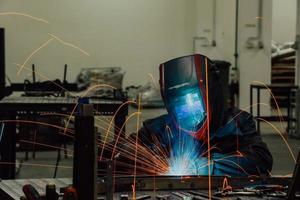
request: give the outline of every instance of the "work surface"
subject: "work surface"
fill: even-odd
[[[57,179],[29,179],[9,180],[2,180],[0,183],[0,199],[6,200],[17,199],[19,200],[21,196],[25,195],[24,194],[22,190],[23,185],[28,184],[30,184],[37,189],[37,191],[41,194],[45,193],[45,186],[49,183],[53,183],[57,186],[56,187],[58,193],[60,187],[65,187],[71,184],[71,179],[67,178],[59,178]]]
[[[151,177],[145,176],[147,177],[137,177],[136,182],[136,199],[180,200],[197,199],[208,199],[208,177],[173,177],[163,176]],[[233,194],[229,194],[225,197],[219,196],[215,193],[218,189],[228,185],[232,186],[233,188],[244,187],[245,185],[250,186],[265,184],[271,185],[278,184],[285,186],[290,182],[290,178],[277,177],[267,178],[234,178],[212,177],[212,186],[215,190],[212,190],[213,199],[217,200],[222,199],[284,199],[277,197],[272,197],[272,195],[280,195],[280,193],[273,192],[268,194],[264,193],[244,191],[240,191],[240,193]],[[46,183],[55,183],[58,193],[60,188],[65,187],[71,184],[71,179],[61,178],[59,179],[33,179],[11,180],[4,180],[0,182],[0,199],[5,199],[9,200],[14,199],[19,199],[23,195],[22,188],[23,184],[31,184],[42,194],[44,194]],[[133,179],[132,175],[127,177],[116,177],[115,184],[112,188],[116,191],[113,196],[113,199],[132,199],[132,189]],[[105,179],[99,179],[98,188],[98,192],[103,194],[97,199],[109,199],[103,192],[106,192]],[[225,186],[224,184],[224,180],[226,180]]]

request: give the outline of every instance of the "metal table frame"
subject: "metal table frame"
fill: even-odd
[[[287,126],[286,130],[288,134],[291,127],[291,121],[296,119],[291,118],[292,114],[292,106],[291,102],[292,98],[291,96],[293,91],[298,89],[298,86],[291,85],[277,84],[267,85],[267,88],[263,85],[257,84],[251,84],[250,87],[250,111],[251,115],[257,119],[257,130],[259,134],[260,132],[260,122],[259,118],[264,119],[270,121],[280,121],[280,118],[277,116],[261,116],[260,109],[260,90],[268,89],[275,90],[280,90],[284,89],[288,90],[288,94],[287,96],[288,102],[287,111],[287,115],[283,116],[282,117],[284,121],[287,121]],[[257,112],[255,117],[253,114],[253,92],[256,88],[257,92],[257,101],[256,110]]]
[[[0,120],[16,120],[18,116],[23,115],[33,116],[37,116],[41,113],[46,112],[57,112],[70,113],[74,108],[75,103],[49,103],[45,102],[39,103],[35,103],[34,98],[31,102],[21,101],[26,98],[20,96],[20,102],[14,103],[5,101],[5,97],[0,103]],[[16,146],[16,136],[17,134],[16,123],[5,123],[3,134],[1,134],[0,147],[0,179],[14,179],[15,177]],[[118,109],[126,100],[103,100],[99,99],[91,102],[97,111],[96,115],[113,116]],[[128,114],[128,105],[126,104],[121,108],[116,115],[114,123],[115,129],[115,134],[119,132],[116,127],[121,127],[125,121]],[[125,138],[125,126],[121,134],[121,136]],[[0,133],[1,131],[1,125],[0,127]]]

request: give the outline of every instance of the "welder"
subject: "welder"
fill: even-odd
[[[161,93],[167,112],[167,114],[143,122],[143,126],[138,133],[130,136],[133,138],[137,135],[142,144],[154,150],[158,140],[170,158],[170,174],[176,174],[176,170],[181,167],[176,165],[184,165],[184,163],[180,163],[180,157],[186,155],[183,159],[191,159],[187,162],[192,162],[193,169],[188,168],[185,174],[212,175],[247,176],[268,176],[272,168],[272,156],[267,146],[262,140],[256,129],[255,121],[250,114],[237,108],[232,107],[225,109],[226,100],[224,98],[224,92],[220,80],[220,68],[215,63],[205,56],[196,53],[196,55],[186,56],[171,60],[160,65],[160,87]],[[179,164],[175,162],[179,160]]]

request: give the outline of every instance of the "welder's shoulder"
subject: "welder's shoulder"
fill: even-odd
[[[235,121],[243,135],[256,134],[257,134],[256,124],[251,114],[245,111],[241,110],[237,108],[232,108],[227,110],[226,115],[228,119],[233,120]]]
[[[168,115],[166,114],[164,115],[158,116],[158,117],[146,120],[143,123],[143,128],[147,130],[145,131],[152,133],[160,134],[164,132],[169,121],[170,120]]]

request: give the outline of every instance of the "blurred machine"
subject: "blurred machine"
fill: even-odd
[[[77,76],[77,80],[76,81],[78,85],[78,89],[83,93],[87,91],[89,92],[85,95],[87,96],[102,97],[106,98],[107,97],[111,97],[114,95],[121,95],[123,86],[123,80],[125,73],[122,69],[121,67],[100,67],[98,68],[83,68]],[[93,88],[93,90],[89,89]]]

